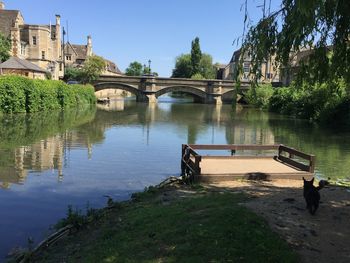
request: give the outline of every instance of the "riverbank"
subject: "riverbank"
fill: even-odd
[[[345,188],[330,186],[321,191],[322,201],[316,216],[312,216],[306,212],[302,192],[301,182],[280,180],[271,182],[238,181],[218,184],[189,186],[175,183],[157,188],[152,187],[142,193],[134,194],[131,201],[120,203],[109,202],[109,206],[105,209],[92,212],[88,223],[77,232],[54,245],[33,258],[33,262],[126,262],[194,262],[223,261],[228,262],[237,260],[241,262],[277,262],[336,262],[349,262],[349,252],[348,245],[350,235],[346,220],[350,214],[350,194]]]

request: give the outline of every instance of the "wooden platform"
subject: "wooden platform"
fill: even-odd
[[[183,145],[182,170],[183,174],[188,174],[201,181],[226,181],[244,178],[244,179],[261,180],[286,179],[300,179],[303,177],[310,179],[314,174],[315,156],[306,154],[283,145]],[[199,150],[232,150],[233,156],[217,156],[200,155]],[[236,153],[239,150],[255,150],[260,152],[259,156],[241,156]],[[260,153],[265,150],[276,150],[276,155],[265,156]],[[302,163],[300,159],[304,160]]]

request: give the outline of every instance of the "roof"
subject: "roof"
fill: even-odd
[[[21,15],[19,10],[4,10],[0,9],[0,32],[6,36],[6,37],[10,36],[10,34],[11,28],[16,20],[17,17]]]
[[[10,57],[10,59],[9,59],[1,64],[0,63],[0,68],[7,69],[12,69],[27,70],[31,71],[38,72],[46,73],[47,71],[32,63],[26,60],[21,59],[17,57]]]
[[[107,69],[109,71],[115,73],[122,74],[122,73],[115,63],[109,60],[105,59],[104,59],[106,63]]]
[[[85,60],[87,57],[87,45],[80,45],[72,44],[68,42],[67,43],[64,48],[65,54],[70,54],[71,50],[72,51],[76,54],[77,58],[77,59],[81,59]]]
[[[236,50],[233,54],[231,59],[229,63],[230,63],[230,64],[238,61],[241,54],[241,49],[237,49],[239,50]]]

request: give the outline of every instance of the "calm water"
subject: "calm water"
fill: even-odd
[[[230,105],[221,106],[193,104],[165,97],[156,105],[139,104],[133,101],[117,101],[108,107],[86,109],[27,116],[29,115],[0,116],[0,261],[14,245],[27,246],[27,238],[31,237],[38,243],[49,231],[48,227],[64,216],[69,205],[84,209],[89,201],[90,207],[100,207],[106,204],[105,195],[110,195],[116,200],[124,200],[130,197],[131,193],[142,189],[146,186],[158,183],[167,177],[180,174],[181,143],[222,144],[232,143],[239,144],[267,144],[282,143],[316,155],[318,176],[336,179],[347,179],[350,166],[350,133],[322,129],[314,125],[277,115],[268,114],[257,110],[239,107],[234,111]]]

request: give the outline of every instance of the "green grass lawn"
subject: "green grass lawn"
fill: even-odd
[[[192,190],[196,193],[183,197],[169,198],[169,192],[154,190],[136,195],[135,201],[118,204],[114,208],[107,210],[84,229],[51,248],[33,261],[40,262],[158,262],[298,262],[298,257],[278,235],[272,232],[264,220],[241,205],[247,198],[241,194],[233,194],[228,192],[208,191],[202,189]]]

